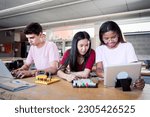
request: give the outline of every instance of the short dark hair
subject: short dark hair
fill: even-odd
[[[29,26],[28,24],[24,30],[24,34],[34,34],[38,35],[42,32],[43,32],[42,26],[38,23],[34,22],[32,23],[29,24]]]
[[[104,22],[101,26],[99,30],[99,38],[101,42],[101,45],[105,45],[105,44],[102,37],[103,37],[103,34],[110,31],[116,32],[118,35],[118,42],[125,43],[125,39],[124,41],[123,36],[120,28],[117,23],[116,23],[113,21],[108,21]]]

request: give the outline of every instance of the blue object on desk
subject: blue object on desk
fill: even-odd
[[[150,84],[150,76],[141,76],[144,78],[145,84]]]
[[[34,83],[30,83],[25,81],[19,80],[12,80],[2,83],[0,83],[0,88],[7,89],[5,90],[13,91],[13,92],[22,90],[32,87],[36,86],[35,85]]]

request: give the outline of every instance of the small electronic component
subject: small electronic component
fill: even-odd
[[[36,80],[41,80],[46,81],[51,79],[51,73],[49,72],[42,71],[38,71],[36,75]]]
[[[98,87],[97,83],[95,83],[90,79],[76,79],[78,80],[73,80],[73,83],[72,84],[74,88],[97,88]]]
[[[55,77],[52,78],[51,73],[49,72],[42,71],[38,71],[36,76],[35,79],[36,77],[35,83],[44,84],[48,85],[49,84],[59,81],[61,80],[59,78]]]

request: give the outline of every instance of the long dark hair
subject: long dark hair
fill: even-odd
[[[118,43],[121,42],[122,43],[126,43],[126,42],[123,37],[121,30],[117,23],[116,23],[113,21],[106,21],[108,22],[104,22],[101,26],[99,30],[99,37],[101,44],[101,45],[105,45],[104,41],[103,40],[103,34],[110,31],[116,32],[118,35]]]
[[[66,68],[69,64],[70,70],[71,71],[78,71],[77,66],[76,68],[77,62],[77,58],[79,54],[77,46],[78,42],[79,41],[85,39],[89,40],[90,42],[89,48],[87,52],[84,56],[84,61],[83,65],[84,63],[82,70],[84,70],[86,62],[90,54],[91,50],[91,43],[90,36],[87,32],[83,31],[79,32],[77,32],[74,36],[72,42],[71,49],[68,51],[70,52],[69,56],[66,60],[64,64],[63,64],[61,68]]]

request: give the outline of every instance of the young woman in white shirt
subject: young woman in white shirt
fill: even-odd
[[[111,21],[106,21],[108,22],[103,23],[100,28],[99,33],[99,37],[101,44],[100,46],[96,48],[96,72],[97,76],[102,77],[103,77],[104,69],[104,67],[112,65],[119,65],[126,64],[138,61],[137,57],[135,53],[135,51],[131,43],[125,41],[125,40],[123,37],[121,30],[117,24],[115,22]],[[135,85],[134,86],[139,89],[143,89],[145,85],[144,80],[142,79],[138,79],[135,83]]]

